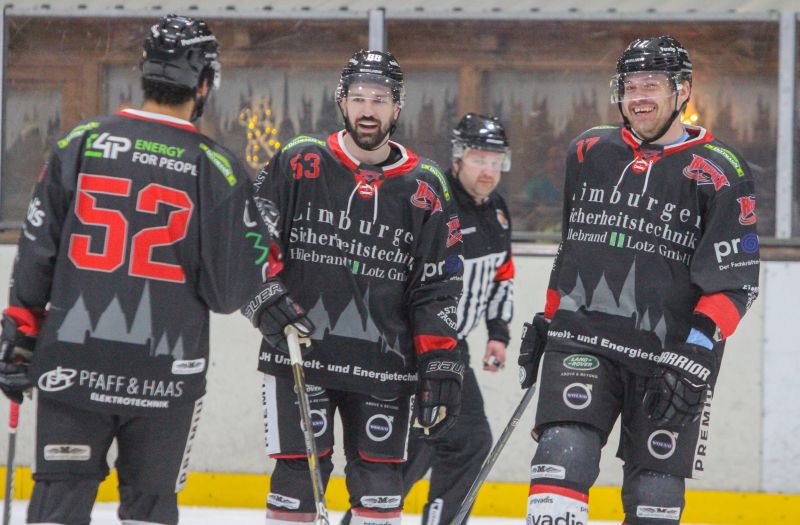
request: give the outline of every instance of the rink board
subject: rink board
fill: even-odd
[[[687,507],[681,522],[732,525],[796,525],[800,511],[800,495],[699,491],[687,491]],[[251,474],[190,473],[187,487],[179,496],[179,503],[184,506],[263,508],[269,487],[269,476]],[[521,517],[525,515],[528,485],[515,483],[487,483],[482,487],[472,513],[477,516]],[[619,487],[595,487],[590,492],[590,518],[594,520],[619,520],[623,518]],[[348,497],[343,478],[336,477],[331,479],[325,496],[331,510],[344,511],[348,505]],[[30,499],[33,484],[29,468],[21,467],[15,472],[14,499]],[[416,485],[406,500],[404,512],[420,514],[427,495],[428,482],[424,480]],[[104,502],[118,501],[116,472],[112,473],[100,487],[97,501]],[[4,485],[6,468],[0,469],[0,485]]]

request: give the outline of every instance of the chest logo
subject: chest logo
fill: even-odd
[[[722,169],[711,161],[697,155],[693,154],[693,159],[691,163],[683,169],[683,175],[692,180],[697,181],[698,185],[708,185],[713,184],[716,192],[725,186],[731,186]]]

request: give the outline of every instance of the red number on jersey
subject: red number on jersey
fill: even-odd
[[[290,165],[293,171],[293,177],[296,181],[302,178],[318,178],[319,174],[319,170],[320,158],[318,154],[314,153],[307,153],[304,157],[299,153],[290,160]]]
[[[120,210],[97,207],[95,194],[99,193],[129,197],[131,189],[131,180],[99,175],[92,175],[80,173],[78,182],[75,214],[83,224],[100,226],[106,229],[103,250],[99,253],[90,251],[91,235],[71,234],[68,252],[70,260],[79,268],[96,271],[111,272],[122,266],[125,261],[128,227],[128,222]],[[131,258],[129,272],[132,276],[177,282],[185,282],[185,275],[182,266],[152,261],[152,251],[154,247],[171,245],[185,238],[194,204],[185,192],[157,184],[151,183],[137,194],[136,211],[153,214],[157,213],[159,204],[163,203],[178,208],[170,212],[166,225],[142,229],[133,235],[131,243]]]

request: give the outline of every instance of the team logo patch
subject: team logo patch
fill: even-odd
[[[669,458],[674,454],[677,447],[677,433],[664,430],[656,430],[648,437],[647,444],[648,451],[654,458],[664,460]]]
[[[452,216],[447,223],[448,229],[448,237],[446,243],[446,247],[450,247],[462,241],[463,234],[460,229],[460,220],[458,216]]]
[[[576,410],[580,410],[588,407],[592,399],[591,390],[592,392],[592,384],[572,383],[564,389],[562,397],[564,402],[567,406]]]
[[[360,183],[358,186],[357,192],[359,196],[365,199],[371,199],[375,194],[375,188],[371,185],[367,183]]]
[[[267,503],[274,507],[285,508],[291,510],[295,510],[299,509],[300,505],[300,500],[298,499],[274,493],[269,493]]]
[[[431,188],[429,184],[421,180],[417,179],[418,189],[410,198],[411,203],[416,207],[426,210],[430,210],[434,213],[441,212],[443,208],[442,207],[441,202],[435,192]]]
[[[509,223],[508,219],[502,209],[496,209],[497,219],[499,223],[504,230],[507,230],[509,227]]]
[[[683,175],[692,180],[697,181],[698,185],[706,185],[713,184],[714,188],[718,191],[724,186],[731,186],[722,169],[711,161],[697,155],[693,154],[693,159],[691,163],[683,169]]]
[[[637,506],[636,515],[638,517],[645,518],[671,520],[677,522],[680,518],[680,507],[657,507],[641,505]]]
[[[561,479],[561,480],[565,479],[565,469],[563,466],[548,464],[537,464],[531,466],[530,475],[531,479],[540,478]]]
[[[376,414],[368,419],[366,425],[366,435],[372,440],[376,442],[382,442],[389,438],[392,433],[393,427],[393,421],[394,417],[381,414]]]
[[[756,207],[754,194],[742,197],[736,199],[740,206],[739,223],[745,226],[755,224],[757,220],[755,211]]]

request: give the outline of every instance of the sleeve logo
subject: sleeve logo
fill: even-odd
[[[693,154],[693,159],[691,163],[683,169],[683,175],[692,180],[697,181],[698,185],[706,185],[713,184],[716,191],[720,190],[723,186],[731,186],[722,169],[718,166],[709,160],[700,156]]]
[[[737,198],[740,207],[739,222],[742,225],[746,226],[755,224],[757,220],[755,211],[756,207],[754,194]]]
[[[415,207],[426,210],[432,210],[432,213],[442,212],[442,207],[441,202],[436,194],[426,182],[417,179],[418,188],[416,192],[411,196],[410,201]]]

